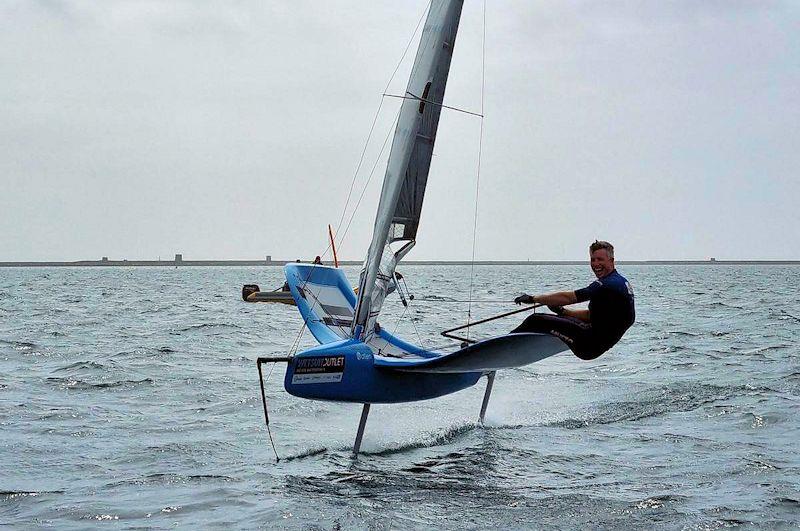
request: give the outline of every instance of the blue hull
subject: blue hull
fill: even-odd
[[[406,373],[385,367],[375,366],[371,350],[360,341],[350,339],[323,345],[305,351],[293,357],[287,368],[284,383],[286,391],[295,396],[303,398],[332,401],[362,403],[400,403],[435,398],[476,385],[483,372],[449,373]]]

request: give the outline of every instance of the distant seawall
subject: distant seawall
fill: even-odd
[[[293,260],[282,261],[276,260],[193,260],[170,261],[154,260],[101,260],[91,261],[34,261],[0,262],[0,267],[164,267],[230,266],[269,266],[279,267],[296,261]],[[719,266],[742,265],[800,265],[800,260],[649,260],[643,261],[631,260],[627,261],[621,260],[616,263],[623,265],[710,265]],[[587,265],[586,259],[578,261],[475,261],[474,265],[480,266],[509,265]],[[425,265],[473,265],[472,261],[404,261],[402,266]],[[362,265],[363,261],[340,261],[339,264],[345,266],[355,266]]]

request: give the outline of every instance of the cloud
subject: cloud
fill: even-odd
[[[5,2],[0,12],[0,176],[3,192],[0,206],[0,259],[80,259],[105,255],[138,259],[181,252],[188,258],[303,257],[317,255],[326,242],[326,225],[338,220],[382,92],[427,2],[336,2]],[[799,97],[798,5],[786,2],[508,2],[488,2],[484,142],[478,209],[477,258],[582,258],[586,242],[600,236],[614,241],[628,258],[797,258],[798,232],[772,230],[800,222],[790,199],[797,196]],[[471,257],[479,121],[448,111],[442,118],[418,243],[410,259]],[[446,98],[448,104],[474,111],[481,108],[481,3],[466,2]],[[378,164],[342,250],[344,258],[361,259],[369,239],[383,168]],[[386,101],[355,186],[358,197],[391,125],[398,102]],[[403,91],[414,46],[388,91]]]

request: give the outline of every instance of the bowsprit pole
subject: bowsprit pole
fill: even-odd
[[[276,449],[271,433],[269,422],[268,409],[267,409],[264,384],[261,363],[291,362],[291,357],[259,357],[257,360],[257,367],[259,375],[260,386],[266,427],[271,445],[276,458],[276,462],[279,462],[279,458]]]

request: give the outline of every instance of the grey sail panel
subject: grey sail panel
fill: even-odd
[[[437,28],[431,28],[431,36],[427,39],[423,36],[415,63],[418,67],[412,72],[406,92],[407,97],[418,98],[422,101],[405,100],[403,112],[416,115],[413,120],[416,127],[410,148],[410,153],[402,185],[392,219],[393,224],[403,226],[402,239],[413,240],[416,236],[441,112],[460,15],[462,2],[452,2],[451,5],[431,6],[442,9],[441,26]]]
[[[387,165],[371,242],[362,273],[354,323],[354,334],[362,327],[365,334],[371,335],[377,318],[393,278],[396,265],[411,248],[416,238],[433,150],[462,7],[464,0],[432,0],[407,88],[406,97],[402,104]],[[397,250],[392,249],[391,244],[400,241],[407,242]]]

